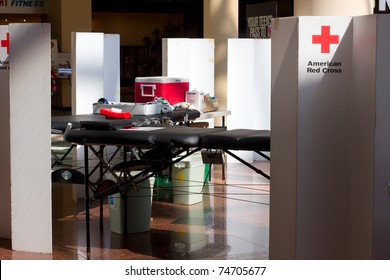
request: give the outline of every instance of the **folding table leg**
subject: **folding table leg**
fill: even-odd
[[[85,187],[85,198],[86,218],[86,246],[87,254],[91,253],[90,252],[90,207],[89,186],[89,174],[88,153],[88,146],[84,144],[84,155],[85,175],[85,183],[84,181]]]
[[[128,232],[128,205],[127,194],[128,196],[127,192],[124,192],[123,198],[124,200],[124,234],[127,234]]]
[[[100,224],[99,222],[100,226],[100,230],[102,233],[103,229],[103,213],[104,199],[102,198],[100,198]]]
[[[103,230],[103,198],[101,198],[100,201],[100,211],[99,213],[100,217],[99,222],[99,226],[101,233]],[[100,161],[99,166],[100,173],[99,171],[99,177],[102,182],[104,174],[103,164]],[[99,154],[101,159],[103,159],[104,153],[104,146],[101,145],[99,149]]]

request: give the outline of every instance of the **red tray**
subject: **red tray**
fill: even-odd
[[[100,114],[105,116],[108,119],[129,119],[130,117],[130,112],[117,112],[110,110],[112,109],[101,108],[100,110]]]

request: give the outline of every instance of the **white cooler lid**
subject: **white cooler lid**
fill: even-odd
[[[153,76],[151,77],[137,77],[135,78],[135,82],[141,82],[156,83],[156,82],[160,83],[164,83],[183,82],[187,82],[190,80],[187,78],[169,77],[165,76]]]

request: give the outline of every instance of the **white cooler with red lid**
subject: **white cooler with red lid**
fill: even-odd
[[[175,103],[185,102],[186,93],[189,89],[189,79],[171,77],[159,76],[153,77],[136,77],[135,81],[134,98],[136,103],[145,103],[153,100],[157,97],[161,97],[165,99],[172,105],[177,104]]]

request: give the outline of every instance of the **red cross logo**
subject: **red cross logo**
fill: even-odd
[[[10,50],[9,51],[10,46],[9,41],[10,43],[9,34],[7,31],[6,38],[5,40],[1,40],[1,47],[7,48],[6,49],[6,53],[9,54]]]
[[[333,44],[339,44],[339,36],[337,35],[330,35],[330,26],[321,26],[321,35],[313,35],[312,38],[312,44],[320,44],[321,46],[321,53],[330,53],[330,45]]]

